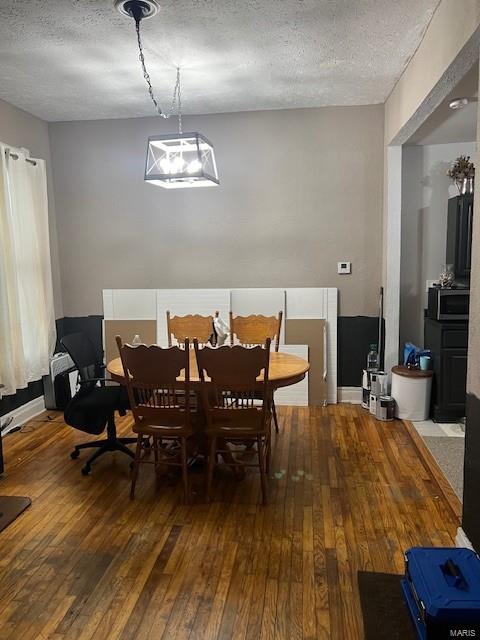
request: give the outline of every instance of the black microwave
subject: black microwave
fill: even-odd
[[[428,290],[428,300],[427,317],[440,321],[451,320],[468,320],[469,316],[469,297],[470,293],[469,289],[444,289],[435,287]]]

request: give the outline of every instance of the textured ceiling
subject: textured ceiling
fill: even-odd
[[[420,41],[438,2],[434,0],[162,0],[160,15],[142,23],[145,52],[153,84],[164,106],[169,106],[175,77],[175,65],[182,66],[184,113],[206,113],[336,105],[356,105],[384,102]],[[111,0],[0,0],[0,98],[49,121],[143,116],[154,114],[139,66],[133,22],[115,13]]]

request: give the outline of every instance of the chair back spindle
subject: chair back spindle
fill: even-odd
[[[202,397],[208,428],[215,428],[216,425],[238,431],[267,430],[269,423],[270,400],[269,377],[270,339],[266,339],[264,346],[249,348],[237,345],[233,347],[224,346],[214,349],[206,347],[201,350],[197,341],[194,341],[197,362],[201,384]]]
[[[134,346],[123,344],[121,339],[118,335],[116,339],[124,371],[131,409],[137,424],[146,423],[163,427],[188,427],[190,423],[191,400],[190,383],[189,341],[186,339],[184,348],[177,347],[162,348],[155,345],[149,346],[142,345]],[[180,381],[176,379],[184,372],[184,380]]]

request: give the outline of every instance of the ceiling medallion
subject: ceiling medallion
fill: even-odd
[[[152,17],[157,14],[160,9],[160,6],[156,0],[115,0],[114,5],[118,12],[125,16],[135,19],[135,15],[139,10],[141,13],[141,19],[144,19]]]

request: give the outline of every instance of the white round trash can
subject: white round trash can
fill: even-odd
[[[410,369],[404,366],[394,366],[392,369],[392,381],[391,394],[396,402],[396,409],[395,414],[397,418],[413,421],[421,421],[429,419],[431,391],[433,372],[414,369]]]

